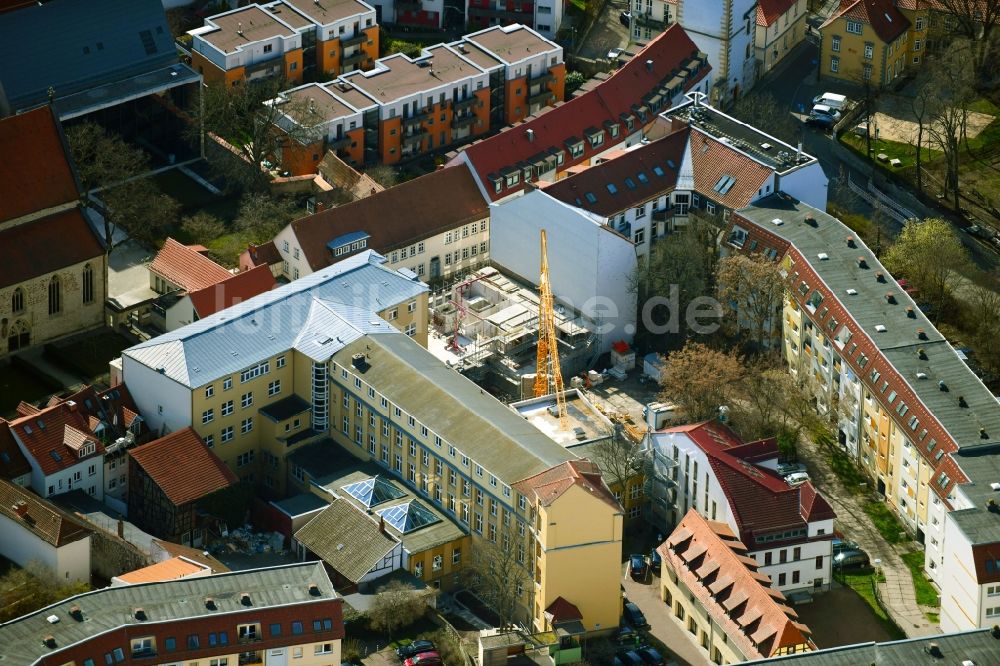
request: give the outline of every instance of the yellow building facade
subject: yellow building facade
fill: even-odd
[[[864,2],[844,3],[820,28],[821,40],[819,71],[820,78],[839,80],[879,88],[887,86],[903,74],[908,64],[911,45],[910,22],[892,0],[871,0]]]

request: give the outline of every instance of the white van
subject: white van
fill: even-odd
[[[814,105],[823,105],[828,106],[833,109],[840,110],[845,106],[848,100],[847,100],[846,96],[829,92],[826,92],[812,99]]]

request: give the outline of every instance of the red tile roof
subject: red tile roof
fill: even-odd
[[[492,200],[502,198],[523,188],[523,182],[515,187],[506,188],[498,195],[490,186],[488,176],[530,160],[539,154],[554,148],[565,150],[565,142],[573,137],[582,141],[588,128],[603,129],[605,123],[622,123],[622,114],[634,115],[633,107],[643,104],[644,97],[670,81],[686,62],[699,54],[697,48],[679,24],[673,24],[655,38],[606,80],[597,85],[593,90],[547,110],[534,118],[505,130],[494,136],[466,147],[463,152]],[[588,160],[596,153],[606,149],[607,143],[595,149],[584,139],[584,153],[575,160],[567,153],[563,169]],[[707,61],[684,85],[684,91],[689,90],[709,73]],[[532,139],[528,138],[528,129],[533,131]],[[645,123],[654,119],[647,114]]]
[[[130,450],[130,455],[175,506],[180,506],[195,501],[212,493],[238,483],[237,477],[207,446],[194,430],[189,427]]]
[[[273,241],[269,241],[260,245],[250,244],[245,252],[241,254],[240,261],[240,271],[246,271],[255,266],[281,264],[282,258]]]
[[[559,595],[545,610],[546,615],[550,616],[551,620],[551,624],[573,620],[582,620],[583,617],[577,606],[568,601]]]
[[[774,172],[771,168],[705,133],[698,129],[691,129],[689,150],[694,178],[694,189],[722,205],[732,209],[745,207],[754,199],[758,197],[758,193],[772,177]],[[733,177],[736,181],[724,195],[714,189],[722,177],[727,175]]]
[[[808,649],[815,649],[809,628],[797,621],[797,614],[786,602],[781,592],[771,588],[771,578],[757,570],[757,562],[748,555],[746,546],[737,539],[726,524],[707,521],[692,508],[666,541],[658,547],[664,566],[673,571],[702,608],[706,610],[746,659],[775,656],[785,648],[804,646]]]
[[[316,272],[335,261],[327,243],[343,235],[359,231],[369,234],[367,248],[380,252],[403,247],[445,231],[489,216],[488,206],[467,167],[455,167],[436,171],[359,200],[292,221],[292,228],[310,266]]]
[[[0,515],[6,516],[49,544],[58,548],[87,537],[91,534],[91,530],[65,512],[49,502],[37,496],[29,490],[6,480],[0,479]]]
[[[249,270],[239,273],[211,286],[188,293],[195,311],[199,318],[204,318],[212,314],[272,289],[275,285],[275,280],[268,265],[261,265]]]
[[[758,0],[756,19],[756,25],[764,27],[769,27],[796,4],[799,0]]]
[[[77,200],[80,195],[59,127],[50,107],[46,106],[28,112],[0,119],[0,154],[6,157],[0,161],[0,222]]]
[[[552,467],[538,474],[513,484],[514,488],[527,497],[535,497],[542,506],[548,506],[564,494],[567,490],[575,485],[583,488],[611,506],[620,511],[621,506],[604,481],[599,468],[595,463],[585,460],[571,460]]]
[[[542,187],[545,193],[563,202],[607,217],[636,206],[662,193],[672,191],[676,185],[678,172],[687,142],[688,130],[680,129],[658,140],[617,155],[607,155],[608,159],[600,164],[586,168],[578,173]],[[639,180],[638,173],[644,174],[646,181]],[[609,183],[616,189],[613,194],[608,187]],[[626,184],[626,177],[631,180],[632,186]],[[653,171],[657,166],[662,176]],[[594,202],[587,198],[588,193],[592,195]]]
[[[166,560],[116,576],[119,581],[128,584],[135,584],[176,580],[198,574],[203,575],[207,569],[210,573],[210,568],[182,557],[173,557]]]
[[[149,270],[159,275],[168,281],[189,292],[212,286],[231,277],[231,273],[192,247],[186,246],[173,239],[168,237],[165,243],[149,266]]]
[[[809,522],[836,518],[832,508],[809,482],[792,487],[775,472],[752,463],[759,460],[777,457],[777,445],[774,438],[746,444],[730,429],[717,421],[705,422],[671,428],[659,432],[677,432],[686,434],[691,441],[704,451],[726,497],[744,543],[754,547],[758,536],[798,528],[805,529]]]
[[[10,431],[9,423],[0,417],[0,478],[10,479],[31,473],[30,465],[18,446]]]
[[[41,410],[36,414],[20,417],[10,422],[10,429],[40,467],[44,475],[50,475],[79,463],[82,460],[102,456],[104,452],[103,444],[89,431],[89,420],[85,414],[74,405],[62,403]],[[95,445],[94,453],[81,458],[73,445],[79,443],[80,437],[77,433],[90,437]]]
[[[894,0],[841,0],[840,6],[821,27],[821,30],[841,18],[849,19],[871,25],[879,38],[885,43],[891,43],[906,31],[911,26],[910,22],[906,17],[896,6]]]
[[[91,260],[95,261],[95,275],[100,273],[99,260],[104,256],[104,250],[78,208],[74,208],[4,230],[0,230],[0,288],[16,284],[81,263]]]

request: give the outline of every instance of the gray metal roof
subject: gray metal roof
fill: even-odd
[[[295,349],[316,361],[325,361],[349,342],[374,333],[399,334],[397,330],[375,313],[402,304],[427,291],[426,285],[383,266],[384,258],[375,252],[366,251],[312,274],[238,304],[198,321],[125,350],[123,354],[191,388],[198,387],[248,367],[264,359]]]
[[[362,378],[401,409],[428,426],[438,435],[507,484],[511,484],[576,457],[498,400],[406,337],[406,336],[373,336],[348,344],[333,357],[342,366],[350,366],[353,353],[367,353],[369,365]]]
[[[53,88],[57,98],[129,78],[176,64],[178,59],[161,0],[57,0],[0,15],[0,80],[13,109],[21,109],[47,102],[49,86]]]
[[[283,513],[291,517],[295,517],[322,509],[329,505],[329,501],[323,499],[313,493],[309,492],[307,493],[301,493],[285,499],[273,501],[270,504]]]
[[[893,666],[920,666],[925,665],[944,666],[960,666],[967,661],[977,666],[1000,664],[1000,633],[989,629],[980,629],[971,631],[881,643],[866,643],[799,654],[745,662],[747,666],[763,664],[774,664],[780,666]],[[936,656],[928,652],[931,642],[937,644],[941,656]]]
[[[148,623],[246,611],[247,607],[241,603],[240,595],[245,592],[250,595],[253,607],[261,608],[308,603],[336,598],[336,592],[321,562],[312,562],[168,581],[109,588],[74,596],[0,626],[0,662],[21,665],[33,664],[54,650],[42,646],[41,637],[48,635],[54,636],[57,651],[122,626],[143,624],[134,618],[134,609],[140,607],[145,611]],[[73,620],[69,609],[78,605],[83,615],[83,621]],[[209,610],[204,603],[205,597],[213,597],[217,610]],[[319,595],[313,596],[308,589],[311,583],[319,588]],[[54,615],[60,619],[57,623],[48,623],[47,618]]]
[[[1000,483],[1000,446],[987,446],[961,450],[953,454],[952,458],[969,478],[971,482],[960,485],[959,491],[971,503],[971,507],[951,512],[948,517],[952,519],[972,544],[984,544],[1000,542],[1000,514],[987,510],[987,501],[992,499],[1000,503],[1000,492],[993,490],[990,483]]]
[[[982,382],[958,356],[955,351],[859,237],[839,220],[806,204],[773,195],[737,211],[740,215],[793,244],[864,332],[894,366],[927,408],[955,440],[960,448],[1000,442],[1000,404]],[[969,407],[959,407],[958,395],[962,396]],[[855,247],[847,246],[847,236],[853,236]],[[919,349],[924,349],[927,360],[918,359]],[[926,339],[917,338],[918,328],[924,331]],[[867,268],[859,267],[858,258],[864,258]],[[941,391],[938,381],[944,381],[948,391]],[[816,226],[806,223],[806,218],[814,218]],[[880,271],[884,277],[884,283],[875,278]],[[987,437],[981,437],[980,428],[986,429]],[[917,378],[917,371],[926,374],[926,378]],[[895,302],[889,302],[886,294],[891,294]],[[857,292],[849,295],[848,288]]]

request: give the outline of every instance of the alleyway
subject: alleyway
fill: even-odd
[[[838,529],[849,539],[857,542],[869,555],[872,561],[881,560],[880,566],[884,574],[885,582],[879,584],[880,595],[891,617],[910,638],[940,633],[940,627],[930,623],[917,605],[910,571],[900,557],[901,550],[889,544],[884,540],[863,508],[863,504],[871,500],[868,495],[853,495],[845,490],[830,467],[825,454],[815,442],[810,441],[800,447],[799,456],[807,462],[812,480],[836,512]]]

